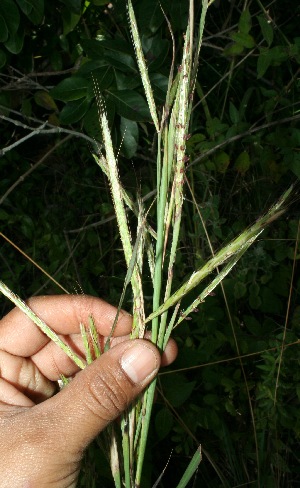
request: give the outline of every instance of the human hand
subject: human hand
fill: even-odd
[[[162,356],[150,341],[140,339],[128,340],[131,329],[131,315],[121,311],[113,336],[110,349],[82,371],[78,372],[78,367],[21,312],[15,308],[0,321],[0,451],[1,467],[0,488],[68,488],[75,487],[84,450],[92,440],[134,400],[156,375],[160,366],[171,363],[176,358],[177,350],[175,342],[171,340]],[[116,313],[116,308],[97,298],[85,296],[62,295],[31,298],[27,304],[40,317],[80,355],[85,357],[79,327],[79,323],[87,323],[89,315],[93,316],[97,330],[103,342],[110,332]],[[75,376],[69,385],[54,396],[61,373],[66,377]]]

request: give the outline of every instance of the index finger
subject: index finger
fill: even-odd
[[[44,296],[31,298],[26,302],[31,309],[53,330],[60,335],[80,334],[80,323],[87,324],[90,316],[92,316],[94,320],[96,328],[99,334],[105,336],[109,336],[117,312],[116,308],[99,298],[85,295],[58,295],[56,296]],[[17,308],[15,308],[0,321],[0,349],[15,355],[26,357],[30,356],[36,353],[46,345],[50,340],[30,319]],[[119,315],[118,321],[114,331],[113,336],[122,336],[130,333],[132,324],[132,319],[131,315],[122,310]]]

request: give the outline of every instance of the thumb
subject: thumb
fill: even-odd
[[[157,373],[160,365],[160,354],[154,345],[147,340],[137,339],[120,343],[109,350],[79,373],[75,377],[63,390],[40,406],[47,404],[52,422],[52,435],[56,436],[63,432],[63,436],[59,440],[61,449],[66,448],[70,452],[79,453],[113,420],[118,417],[152,380]]]

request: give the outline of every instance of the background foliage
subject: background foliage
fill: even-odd
[[[39,264],[68,291],[98,295],[117,305],[126,272],[107,184],[92,159],[90,149],[94,140],[101,142],[92,82],[95,77],[105,98],[124,185],[134,196],[137,191],[151,203],[155,186],[152,130],[127,25],[126,2],[121,0],[108,4],[102,0],[86,1],[0,0],[0,70],[1,151],[0,210],[1,232]],[[176,333],[180,354],[170,373],[160,375],[160,391],[154,413],[143,487],[151,486],[169,460],[161,486],[175,486],[197,444],[202,443],[204,457],[193,486],[219,487],[248,486],[271,487],[297,486],[300,481],[299,457],[300,409],[298,340],[300,325],[299,288],[299,214],[295,204],[289,213],[268,229],[217,291],[203,303],[192,319],[181,324]],[[211,7],[208,15],[188,147],[187,180],[181,247],[178,254],[175,287],[212,254],[206,232],[215,251],[261,214],[283,188],[300,177],[299,80],[300,64],[299,7],[285,2],[233,1],[222,0]],[[140,0],[135,7],[151,80],[158,106],[163,105],[172,55],[171,35],[157,0]],[[61,293],[60,289],[27,259],[1,236],[0,251],[2,280],[22,297],[43,293]],[[182,34],[187,22],[188,1],[160,2],[171,25],[175,40],[175,64],[183,42]],[[110,486],[108,469],[99,450],[93,447],[83,472],[81,486]],[[8,312],[9,304],[1,297],[1,314]],[[130,311],[132,297],[128,295],[125,303]],[[101,464],[102,477],[96,471]]]

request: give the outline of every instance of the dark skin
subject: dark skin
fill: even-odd
[[[143,339],[129,340],[132,322],[131,316],[122,310],[113,335],[111,349],[82,371],[21,312],[15,308],[0,321],[0,453],[1,465],[0,488],[70,488],[76,486],[82,457],[87,446],[112,420],[116,419],[156,376],[160,366],[170,364],[178,354],[175,342],[171,340],[162,356],[154,345],[148,340]],[[84,358],[84,351],[80,334],[79,323],[88,324],[88,317],[92,314],[99,334],[104,340],[109,334],[117,311],[114,307],[95,297],[64,295],[31,298],[27,303],[43,320]],[[71,383],[56,395],[59,375],[73,376]]]

